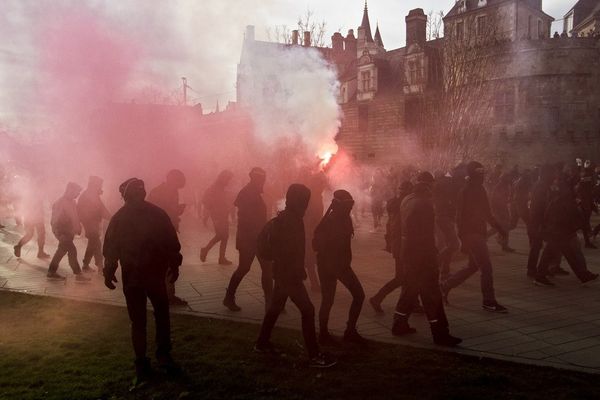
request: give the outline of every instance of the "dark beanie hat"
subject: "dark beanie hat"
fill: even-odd
[[[296,183],[289,186],[286,195],[286,207],[290,207],[292,208],[300,206],[307,206],[309,199],[310,201],[311,191],[306,185]]]
[[[127,200],[129,194],[133,192],[132,190],[135,189],[144,189],[144,182],[141,180],[137,178],[131,178],[123,182],[119,187],[119,192],[120,192],[123,199]]]

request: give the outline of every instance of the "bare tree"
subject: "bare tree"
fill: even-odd
[[[444,45],[439,51],[438,55],[441,68],[439,72],[438,88],[433,95],[422,99],[419,137],[424,147],[430,150],[424,153],[432,156],[427,162],[433,168],[447,169],[463,160],[484,159],[490,156],[489,142],[491,131],[497,119],[502,119],[510,113],[511,104],[514,98],[509,91],[505,96],[506,88],[501,86],[500,79],[504,69],[501,59],[508,50],[507,40],[499,36],[495,16],[487,16],[485,20],[474,18],[464,20],[461,25],[447,31],[444,40]]]
[[[435,12],[432,10],[427,13],[427,41],[438,39],[443,36],[443,22],[444,12],[442,11]]]
[[[299,17],[295,28],[290,28],[286,25],[278,25],[272,28],[267,28],[267,36],[270,41],[273,41],[286,44],[292,44],[292,31],[296,29],[299,33],[299,40],[302,41],[304,32],[310,32],[311,41],[310,46],[321,47],[325,47],[326,24],[325,20],[317,21],[313,10],[307,9],[305,14]]]

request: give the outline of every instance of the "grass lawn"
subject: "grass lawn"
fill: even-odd
[[[187,376],[171,381],[159,374],[151,386],[130,393],[128,389],[133,375],[132,352],[129,337],[129,322],[124,308],[33,296],[0,291],[0,399],[210,399],[214,398],[235,399],[273,398],[292,399],[540,399],[598,399],[600,395],[600,381],[597,376],[490,360],[400,346],[373,343],[366,351],[349,348],[338,349],[339,365],[327,370],[314,370],[306,367],[303,350],[297,345],[303,341],[298,331],[276,330],[273,342],[283,350],[283,357],[271,358],[251,352],[259,327],[255,325],[186,316],[172,316],[174,356],[184,367]],[[152,342],[154,326],[149,322],[149,336]]]

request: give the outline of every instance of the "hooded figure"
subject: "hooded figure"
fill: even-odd
[[[102,192],[103,180],[96,176],[90,176],[87,189],[80,195],[77,204],[78,215],[85,231],[85,236],[88,240],[86,251],[83,260],[83,266],[82,270],[85,272],[91,272],[95,271],[88,265],[93,257],[95,264],[98,269],[98,273],[102,273],[103,260],[102,255],[102,245],[100,237],[101,231],[101,224],[103,219],[109,219],[110,215],[101,198]]]
[[[317,264],[321,287],[322,300],[319,315],[320,331],[319,336],[321,343],[330,343],[335,342],[328,329],[328,324],[330,312],[333,305],[338,280],[350,291],[352,298],[346,329],[344,335],[344,340],[365,346],[366,341],[357,331],[356,325],[361,311],[365,296],[363,288],[351,267],[352,258],[351,241],[354,235],[354,229],[350,214],[354,205],[354,200],[349,192],[342,190],[336,190],[332,202],[327,212],[315,230],[313,241],[313,247],[317,254]]]
[[[404,199],[400,210],[402,229],[401,257],[405,271],[405,280],[402,293],[397,304],[392,331],[393,335],[400,336],[416,332],[408,324],[408,320],[420,297],[426,314],[429,321],[434,342],[439,345],[450,346],[457,346],[462,340],[449,335],[448,323],[444,309],[439,284],[439,277],[438,260],[435,239],[435,216],[432,198],[433,176],[428,172],[423,172],[418,175],[416,184],[411,194]]]
[[[205,226],[209,216],[213,223],[215,234],[211,239],[206,246],[201,249],[200,256],[202,262],[205,262],[208,254],[212,247],[220,242],[219,251],[219,265],[230,265],[233,263],[226,258],[226,251],[229,235],[229,215],[232,208],[232,200],[227,188],[233,177],[233,173],[228,170],[224,170],[218,176],[215,182],[205,191],[202,202],[205,208],[204,222]]]
[[[487,224],[491,225],[503,238],[507,234],[505,230],[496,220],[492,214],[486,190],[483,185],[485,176],[485,172],[482,164],[473,160],[467,166],[467,182],[459,193],[457,204],[457,225],[459,238],[461,239],[463,251],[469,255],[468,266],[450,275],[446,281],[442,283],[442,290],[446,299],[450,290],[461,284],[479,270],[481,274],[481,287],[483,298],[483,309],[492,312],[506,313],[507,309],[497,302],[495,295],[492,266],[487,245]]]
[[[493,189],[491,199],[491,206],[492,212],[495,218],[502,226],[507,234],[507,235],[503,236],[499,234],[497,239],[502,248],[503,251],[511,253],[515,251],[508,244],[508,233],[511,227],[510,203],[512,196],[512,191],[513,175],[507,173],[502,175],[499,180],[499,181]]]
[[[69,264],[78,281],[88,281],[91,279],[84,276],[81,271],[77,256],[77,250],[73,241],[75,236],[81,234],[81,224],[78,215],[76,205],[76,200],[82,189],[78,184],[71,182],[67,184],[64,195],[54,203],[52,207],[51,226],[54,234],[58,241],[58,247],[50,263],[47,276],[52,279],[64,280],[65,278],[57,273],[60,262],[65,255],[68,255]]]
[[[186,184],[186,178],[182,171],[175,169],[167,173],[166,181],[151,191],[148,196],[148,201],[159,207],[165,211],[169,217],[176,231],[179,232],[179,228],[180,218],[185,209],[185,204],[179,204],[179,190],[184,188]],[[183,299],[175,295],[175,286],[171,281],[171,271],[167,271],[168,276],[166,281],[170,304],[176,306],[185,306],[189,303]]]
[[[146,194],[143,181],[135,177],[124,182],[119,189],[125,204],[111,219],[106,232],[103,251],[105,259],[104,276],[105,286],[114,291],[116,280],[115,274],[120,262],[122,270],[123,289],[131,322],[132,339],[134,348],[137,383],[148,381],[151,374],[150,362],[146,357],[146,334],[147,298],[153,306],[156,326],[156,356],[160,367],[171,373],[179,373],[179,367],[173,361],[170,354],[171,350],[169,302],[165,281],[169,270],[171,283],[177,280],[182,259],[178,237],[171,220],[164,210],[146,201]]]
[[[242,309],[235,303],[235,295],[238,287],[245,275],[249,272],[257,252],[257,244],[258,236],[267,221],[267,207],[262,195],[266,179],[266,173],[262,168],[256,167],[249,172],[250,181],[238,194],[233,204],[238,208],[238,223],[236,241],[236,246],[239,252],[239,262],[238,267],[231,277],[223,303],[230,311],[239,311]],[[265,298],[265,306],[268,307],[273,289],[272,265],[258,257],[262,272],[261,282]]]
[[[274,349],[270,339],[273,328],[288,298],[297,306],[301,315],[303,337],[310,361],[310,366],[319,367],[328,367],[334,365],[335,361],[320,353],[316,337],[314,317],[314,308],[303,282],[307,275],[304,267],[305,259],[305,237],[303,217],[308,206],[311,195],[310,190],[306,186],[299,184],[292,184],[288,189],[286,195],[286,208],[269,222],[265,228],[269,230],[268,235],[260,234],[269,237],[269,246],[273,251],[272,255],[274,287],[272,300],[269,304],[262,324],[259,337],[255,346],[256,351],[266,353],[272,353]]]

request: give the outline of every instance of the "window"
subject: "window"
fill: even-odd
[[[371,89],[371,71],[365,71],[361,72],[361,80],[362,90],[365,91],[370,91]]]
[[[422,82],[423,78],[423,71],[422,66],[420,60],[414,60],[408,62],[409,70],[409,83],[412,84],[418,84]]]
[[[476,27],[478,36],[482,36],[486,34],[487,24],[487,16],[483,15],[478,17],[477,18],[477,25]]]
[[[456,39],[459,40],[463,40],[464,38],[464,22],[461,21],[456,23]]]
[[[538,39],[540,39],[544,37],[543,26],[543,22],[540,20],[538,20],[538,28],[537,26],[538,31],[537,35]]]
[[[360,133],[364,133],[366,134],[368,132],[369,120],[368,121],[369,115],[369,111],[368,106],[364,105],[360,105],[358,111],[358,128]]]
[[[512,90],[505,90],[496,94],[495,103],[495,115],[497,122],[502,123],[508,124],[513,122],[515,109],[514,104],[514,96]]]

